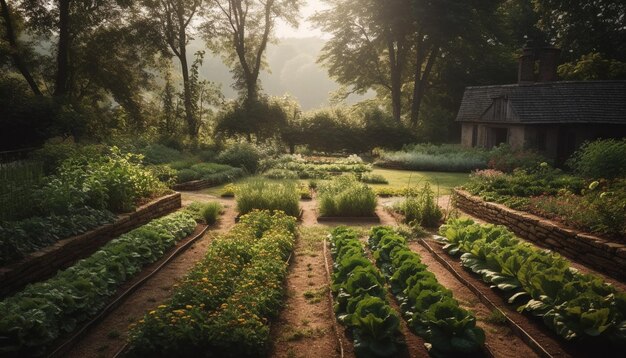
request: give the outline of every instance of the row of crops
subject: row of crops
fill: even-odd
[[[519,312],[527,312],[537,317],[552,331],[566,341],[583,343],[589,346],[608,349],[622,349],[626,344],[626,294],[593,275],[582,273],[572,267],[570,262],[559,255],[547,250],[542,250],[529,243],[523,242],[504,226],[484,225],[478,224],[469,219],[454,219],[441,226],[438,240],[444,244],[443,248],[452,256],[459,256],[463,266],[480,276],[484,282],[506,295],[510,304],[516,305]]]
[[[469,354],[480,351],[485,340],[484,332],[475,326],[476,320],[472,313],[461,308],[450,291],[437,282],[435,277],[420,260],[420,256],[409,249],[405,238],[389,227],[374,227],[367,244],[373,254],[380,271],[369,260],[355,230],[339,226],[331,234],[331,255],[334,261],[332,280],[332,288],[335,298],[334,308],[339,321],[351,331],[357,356],[371,356],[390,357],[398,354],[400,338],[399,325],[399,314],[392,308],[387,299],[386,283],[390,284],[391,292],[400,306],[401,315],[406,321],[411,331],[424,339],[428,344],[430,355],[443,357],[452,355]]]

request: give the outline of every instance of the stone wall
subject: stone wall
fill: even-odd
[[[0,269],[0,298],[9,295],[19,290],[29,283],[41,281],[53,276],[59,270],[69,267],[78,260],[89,256],[109,241],[156,218],[163,216],[181,207],[181,193],[175,193],[160,198],[138,208],[134,212],[120,215],[114,223],[105,225],[80,235],[60,240],[54,244],[39,251],[30,254],[23,259]]]
[[[455,193],[455,205],[464,212],[492,223],[505,225],[519,236],[538,245],[555,251],[577,262],[607,274],[623,282],[626,282],[626,245],[611,242],[595,236],[565,227],[552,221],[524,212],[513,210],[503,205],[484,201],[478,197],[457,189]]]
[[[216,180],[207,179],[202,180],[196,180],[179,184],[175,184],[172,188],[179,191],[194,191],[214,186],[219,184],[214,181]]]

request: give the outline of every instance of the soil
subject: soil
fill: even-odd
[[[141,318],[148,311],[154,308],[171,297],[173,287],[191,268],[199,259],[203,257],[212,239],[216,234],[227,231],[235,224],[234,200],[218,199],[207,195],[183,193],[182,199],[183,205],[187,205],[192,201],[201,201],[218,200],[225,206],[225,210],[217,225],[209,229],[206,234],[189,248],[174,259],[128,297],[124,301],[120,306],[108,315],[84,336],[64,357],[74,357],[78,358],[91,357],[112,357],[125,345],[128,335],[128,325]]]

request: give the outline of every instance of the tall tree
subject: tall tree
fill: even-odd
[[[177,58],[180,64],[183,81],[183,95],[185,111],[185,119],[187,124],[188,134],[192,137],[197,137],[199,127],[198,123],[199,119],[194,107],[187,54],[187,45],[192,38],[191,31],[192,21],[198,17],[199,13],[202,9],[203,0],[145,0],[145,7],[149,14],[150,18],[154,20],[159,29],[165,43],[171,54]]]
[[[15,66],[25,79],[35,95],[43,95],[37,83],[32,75],[26,62],[23,56],[23,52],[17,38],[17,30],[14,21],[12,11],[5,0],[0,0],[0,11],[4,25],[4,29],[5,39],[8,43],[10,55]]]
[[[391,98],[391,105],[394,118],[399,122],[402,114],[402,86],[406,82],[407,56],[411,48],[410,37],[412,29],[411,9],[409,1],[397,0],[386,1],[376,0],[328,0],[329,9],[318,13],[313,17],[314,22],[325,32],[332,34],[332,38],[324,46],[319,61],[327,67],[330,76],[342,84],[351,87],[349,93],[363,94],[373,88],[381,96]]]
[[[211,4],[204,30],[205,38],[210,48],[215,52],[220,54],[233,73],[235,80],[234,87],[242,92],[247,102],[254,103],[259,99],[259,74],[265,65],[264,60],[265,51],[269,42],[273,39],[273,31],[277,20],[280,19],[297,27],[297,17],[302,0],[208,0]]]

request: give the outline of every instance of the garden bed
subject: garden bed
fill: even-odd
[[[4,297],[22,288],[27,284],[40,281],[51,277],[60,269],[66,268],[78,260],[90,255],[112,239],[124,233],[140,226],[154,219],[169,213],[181,207],[181,198],[180,193],[173,193],[157,199],[139,207],[132,213],[119,215],[114,223],[105,225],[80,235],[63,239],[44,249],[30,254],[23,259],[0,269],[0,297]]]
[[[484,201],[480,197],[474,196],[464,190],[455,189],[455,205],[460,209],[474,216],[492,223],[505,225],[518,235],[527,240],[562,254],[574,260],[606,273],[622,281],[626,281],[626,245],[609,241],[590,234],[564,227],[559,223],[524,212],[511,209],[503,205]]]
[[[176,245],[163,254],[163,258],[145,267],[139,275],[122,285],[108,302],[107,306],[95,317],[86,323],[73,334],[61,338],[59,344],[51,350],[49,357],[64,357],[73,348],[75,344],[108,315],[118,307],[131,295],[147,281],[151,278],[177,256],[187,249],[205,234],[210,227],[203,224],[198,224],[193,233],[177,243]]]

